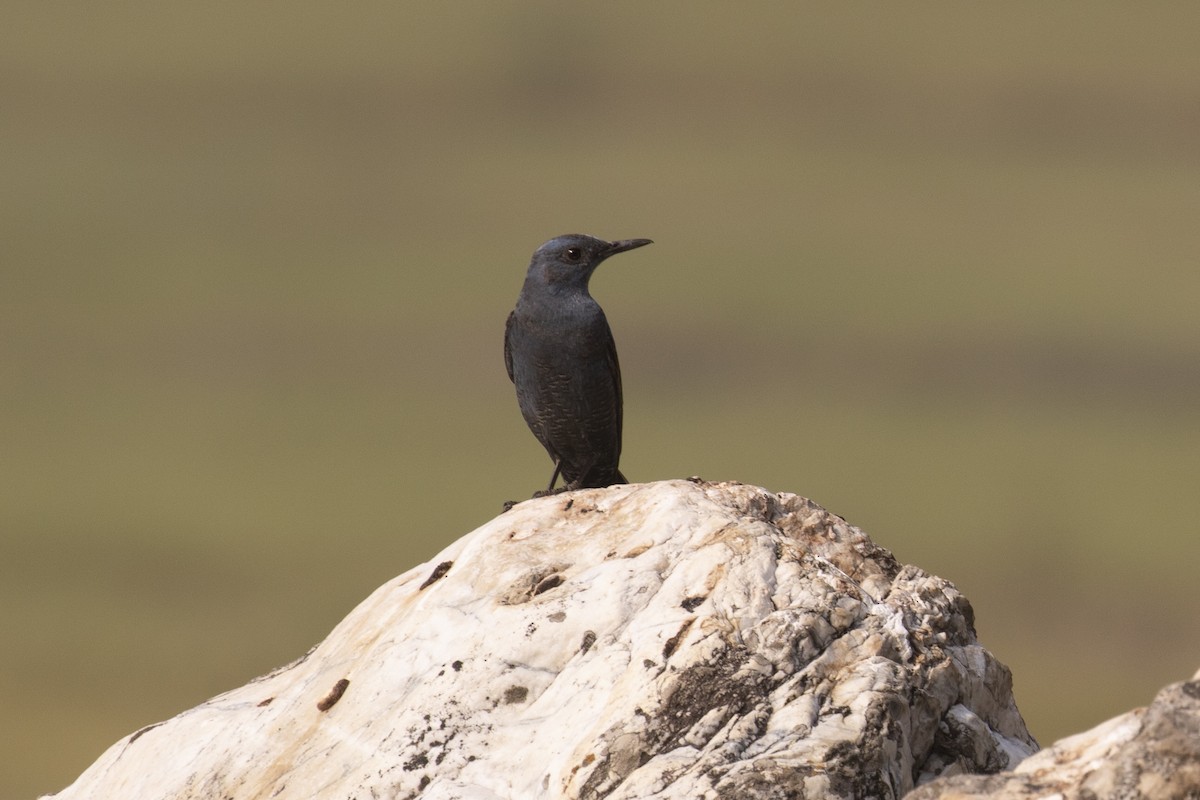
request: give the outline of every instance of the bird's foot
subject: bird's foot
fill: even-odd
[[[532,498],[537,498],[557,495],[567,491],[571,491],[579,487],[564,486],[554,489],[540,490],[535,492],[532,496]]]

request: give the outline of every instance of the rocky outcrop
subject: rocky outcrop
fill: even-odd
[[[1012,699],[1010,673],[975,640],[972,607],[949,582],[897,561],[858,529],[806,499],[738,484],[671,481],[580,491],[523,502],[376,591],[311,651],[294,663],[119,741],[57,798],[65,800],[124,798],[472,798],[896,798],[939,773],[1004,771],[1037,749]]]
[[[1163,689],[1148,708],[1137,709],[1104,723],[1091,730],[1064,739],[1021,762],[1015,769],[994,775],[962,775],[938,779],[909,794],[906,800],[971,800],[982,798],[1021,800],[1052,797],[1061,800],[1137,800],[1180,800],[1200,798],[1200,671],[1188,682],[1174,684]]]

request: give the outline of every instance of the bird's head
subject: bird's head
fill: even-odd
[[[587,289],[588,282],[595,268],[609,256],[652,243],[650,239],[636,239],[608,241],[581,234],[568,234],[551,239],[536,250],[530,264],[527,280],[556,289]]]

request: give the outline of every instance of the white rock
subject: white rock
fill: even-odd
[[[63,800],[130,798],[479,798],[615,798],[896,797],[943,770],[995,771],[1036,750],[1012,699],[1010,673],[976,642],[970,606],[951,584],[895,560],[857,529],[805,499],[738,484],[673,481],[575,492],[523,502],[373,593],[306,656],[253,682],[119,741],[57,797]]]
[[[962,775],[934,780],[908,796],[913,800],[996,798],[1012,799],[1057,798],[1064,800],[1103,800],[1107,798],[1165,800],[1200,797],[1200,671],[1188,682],[1174,684],[1163,689],[1148,708],[1139,708],[1101,724],[1088,731],[1059,740],[1054,745],[1021,761],[1013,770],[991,775]]]

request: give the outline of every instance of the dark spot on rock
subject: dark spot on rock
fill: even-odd
[[[528,624],[526,629],[525,636],[528,638],[532,636],[537,630],[537,625],[532,622]]]
[[[809,796],[804,781],[823,770],[823,767],[790,764],[785,767],[781,766],[768,766],[761,770],[746,770],[732,778],[717,794],[716,800],[741,800],[741,798],[803,798]]]
[[[756,673],[739,675],[736,680],[732,679],[746,660],[746,653],[740,648],[719,653],[713,662],[701,664],[692,664],[680,673],[674,689],[662,710],[654,716],[656,730],[654,738],[661,747],[669,748],[699,720],[715,708],[726,707],[732,715],[747,715],[756,704],[767,703],[771,687],[769,677]],[[762,724],[769,722],[769,714],[763,714]]]
[[[444,561],[437,565],[431,574],[419,588],[418,591],[421,591],[445,576],[453,565],[453,561]]]
[[[131,744],[143,735],[151,730],[164,724],[164,722],[153,723],[140,729],[130,736],[129,743]]]
[[[519,502],[514,500],[508,500],[503,502],[503,509],[502,513],[509,511]]]
[[[565,582],[562,571],[570,568],[570,564],[560,562],[539,567],[529,571],[513,582],[508,590],[504,592],[500,598],[500,602],[505,605],[517,605],[525,603],[539,595],[555,588]]]
[[[596,634],[590,630],[585,632],[580,647],[580,653],[584,654],[589,651],[589,650],[596,641]]]
[[[457,660],[452,662],[451,666],[453,670],[457,672],[461,670],[463,666],[463,662],[461,660]]]
[[[512,686],[505,691],[503,701],[505,705],[524,702],[527,698],[528,694],[528,688],[521,686]]]
[[[651,669],[655,667],[656,663],[649,659],[643,659],[643,667],[647,669]]]
[[[876,760],[883,751],[880,747],[867,743],[842,741],[835,744],[828,751],[827,764],[831,765],[827,773],[834,796],[863,797],[895,797],[898,788],[890,786],[882,777],[886,772]]]
[[[687,481],[695,484],[702,484],[706,483],[705,479],[698,476],[692,476],[686,479]]]
[[[698,607],[704,603],[707,598],[704,596],[694,596],[685,599],[681,604],[681,607],[690,612],[694,611]]]
[[[404,763],[401,768],[407,771],[414,771],[426,766],[428,763],[428,757],[423,753],[414,756]]]
[[[1008,759],[994,745],[981,747],[969,725],[965,724],[950,714],[946,714],[941,719],[934,737],[932,754],[942,757],[947,762],[957,762],[964,765],[970,765],[970,771],[986,774],[994,774],[1008,767]],[[903,734],[897,735],[891,729],[895,723],[895,717],[888,716],[889,725],[881,732],[874,735],[888,734],[887,739],[894,742],[899,738],[903,738]],[[882,752],[883,748],[875,745],[874,750]],[[876,730],[879,726],[873,726],[871,730]],[[885,713],[881,709],[879,717]]]
[[[548,616],[548,620],[552,622],[559,623],[563,622],[566,618],[565,612],[559,611]]]
[[[262,707],[270,705],[273,701],[275,697],[268,697],[257,704],[258,707]]]
[[[337,681],[327,695],[317,702],[317,706],[318,710],[323,712],[327,711],[340,700],[350,683],[348,679],[342,678]]]
[[[663,655],[664,661],[669,659],[675,651],[694,622],[694,619],[687,619],[684,623],[680,630],[665,643],[663,651]]]
[[[1182,693],[1193,699],[1200,699],[1200,681],[1190,681],[1182,684],[1181,689]]]
[[[533,591],[534,596],[541,594],[560,585],[565,581],[561,575],[555,574],[543,578],[535,587]]]
[[[431,780],[429,776],[425,774],[420,780],[418,786],[418,791],[423,791],[427,787]]]
[[[568,499],[566,503],[564,504],[563,509],[565,511],[569,510],[573,507],[574,503],[574,498]]]

